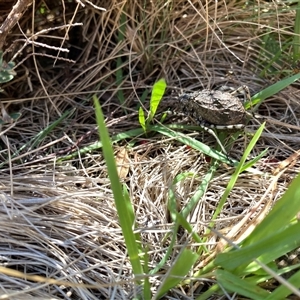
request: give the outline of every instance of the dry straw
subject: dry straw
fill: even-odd
[[[252,95],[279,78],[280,74],[261,78],[264,67],[263,62],[274,56],[262,43],[269,35],[279,42],[283,34],[292,36],[291,29],[294,12],[272,2],[259,1],[259,6],[247,7],[246,1],[148,1],[144,7],[141,1],[108,1],[104,6],[102,1],[84,2],[85,7],[75,1],[71,3],[44,1],[34,1],[8,35],[4,48],[7,60],[21,50],[15,60],[18,66],[14,80],[1,86],[5,91],[0,98],[7,111],[22,111],[22,117],[15,123],[3,126],[1,135],[0,170],[1,213],[0,250],[1,266],[17,272],[9,274],[0,271],[0,299],[131,299],[137,292],[131,277],[131,267],[128,261],[101,150],[86,154],[58,164],[54,154],[76,150],[97,141],[91,95],[96,92],[101,101],[110,133],[116,134],[139,126],[136,112],[143,91],[151,86],[158,78],[165,77],[170,88],[165,99],[172,99],[171,92],[209,88],[226,84],[236,87],[247,83]],[[177,174],[190,171],[194,175],[176,187],[179,208],[184,206],[201,182],[210,165],[207,157],[170,139],[154,136],[130,148],[126,154],[126,162],[129,166],[126,181],[136,211],[137,221],[145,243],[149,248],[151,266],[155,266],[162,257],[166,246],[162,238],[170,228],[170,219],[167,210],[167,192]],[[272,182],[270,178],[262,179],[251,173],[242,173],[215,226],[235,242],[267,212],[263,207],[271,207],[285,190],[299,168],[296,162],[272,185],[273,189],[265,193]],[[265,102],[259,112],[280,121],[282,126],[267,123],[267,131],[255,148],[253,156],[268,148],[268,154],[256,167],[271,174],[278,162],[290,156],[299,146],[297,133],[288,125],[299,126],[299,87],[296,83]],[[204,227],[200,225],[209,221],[233,171],[229,166],[221,166],[196,210],[189,216],[189,221],[198,225],[198,233],[203,232]],[[240,158],[249,140],[248,135],[242,135],[230,152],[231,157]],[[62,116],[65,111],[75,109],[71,117],[63,120],[47,134],[41,135],[43,130]],[[209,135],[199,133],[203,142],[212,146],[216,143]],[[20,276],[19,272],[44,277],[44,282]],[[281,71],[290,67],[273,61],[272,70]],[[151,279],[153,292],[162,279],[162,274]],[[171,296],[178,300],[185,291],[174,288]],[[213,235],[207,246],[213,250],[219,239]],[[186,235],[179,237],[178,248],[188,240]],[[122,79],[117,83],[117,69],[122,69]],[[18,153],[19,149],[28,142],[27,146]],[[56,285],[46,279],[56,280]],[[101,12],[98,7],[107,9]]]

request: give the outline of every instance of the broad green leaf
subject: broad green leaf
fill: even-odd
[[[155,114],[158,106],[165,92],[166,87],[166,83],[165,79],[159,79],[153,86],[150,102],[150,121],[151,121]]]

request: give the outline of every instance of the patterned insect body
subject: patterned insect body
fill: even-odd
[[[242,88],[245,89],[245,86],[233,92],[229,92],[221,90],[210,90],[206,89],[198,92],[189,93],[185,93],[179,96],[179,100],[183,113],[192,118],[201,125],[217,128],[243,128],[247,121],[247,113],[245,110],[240,98],[235,96]]]

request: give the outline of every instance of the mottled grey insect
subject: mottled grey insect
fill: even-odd
[[[245,86],[243,86],[238,89],[231,92],[226,91],[229,87],[223,87],[218,90],[213,90],[205,89],[199,92],[187,93],[183,93],[178,97],[183,113],[195,120],[200,125],[206,127],[211,127],[219,129],[228,129],[237,128],[235,129],[243,128],[246,124],[248,114],[245,109],[240,98],[236,94],[243,94],[245,99],[246,98],[250,99],[249,89]]]
[[[244,85],[236,90],[229,92],[230,88],[224,87],[218,90],[211,90],[207,89],[197,92],[180,94],[178,98],[183,113],[192,119],[197,123],[205,130],[214,136],[224,153],[226,153],[226,151],[215,133],[211,128],[222,129],[240,129],[245,127],[249,113],[246,111],[241,100],[237,95],[240,94],[244,95],[244,99],[250,99],[250,95],[248,87]]]

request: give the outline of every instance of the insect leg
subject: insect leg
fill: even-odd
[[[212,129],[203,125],[200,125],[203,130],[204,130],[213,136],[217,142],[221,149],[224,154],[228,155],[227,152],[219,139],[215,133]]]
[[[245,95],[244,96],[244,102],[252,100],[251,99],[251,95],[249,89],[250,88],[246,85],[243,85],[241,86],[235,90],[230,93],[235,96],[239,94]]]

